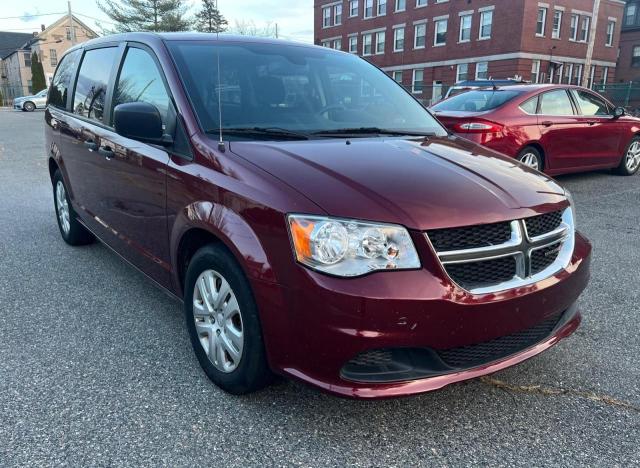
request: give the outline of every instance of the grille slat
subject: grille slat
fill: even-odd
[[[428,235],[435,249],[440,252],[447,251],[487,247],[494,245],[504,244],[510,240],[511,236],[511,227],[510,222],[503,222],[494,224],[480,225],[468,227],[448,229],[442,229],[429,231]]]
[[[553,330],[558,323],[560,316],[553,316],[532,327],[523,331],[478,344],[444,350],[438,350],[437,353],[444,362],[451,367],[460,368],[468,368],[481,364],[490,362],[516,353],[540,342],[550,335]]]
[[[516,267],[516,261],[514,257],[504,257],[499,259],[456,264],[448,264],[445,268],[450,277],[458,284],[464,288],[474,287],[492,284],[498,284],[513,279],[517,272]]]
[[[549,233],[559,228],[562,222],[562,211],[558,211],[525,219],[528,236],[532,238]]]

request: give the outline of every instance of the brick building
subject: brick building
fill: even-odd
[[[640,82],[640,0],[627,0],[627,4],[624,12],[621,31],[620,46],[620,50],[616,74],[616,82],[622,82],[627,83],[631,81]]]
[[[594,39],[593,58],[589,84],[613,82],[624,7],[622,0],[602,0],[595,31],[593,31],[593,0],[406,0],[314,0],[314,43],[358,54],[379,66],[426,101],[438,100],[447,87],[462,79],[518,77],[531,82],[582,83],[589,40]]]

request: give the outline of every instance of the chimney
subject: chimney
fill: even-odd
[[[46,28],[44,24],[41,24],[41,31],[45,31]]]

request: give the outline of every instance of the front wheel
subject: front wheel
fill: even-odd
[[[257,306],[248,282],[232,255],[222,246],[213,244],[204,247],[196,253],[189,264],[186,276],[184,306],[186,322],[194,351],[203,370],[213,382],[227,392],[238,395],[253,392],[267,385],[271,379],[271,374],[267,364]]]
[[[23,105],[23,109],[28,112],[33,112],[35,109],[35,104],[31,102],[27,102]]]
[[[635,174],[640,169],[640,137],[636,137],[631,140],[617,169],[617,174],[628,176]]]

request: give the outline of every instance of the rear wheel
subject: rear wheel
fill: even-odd
[[[621,161],[617,169],[618,174],[627,176],[635,174],[640,168],[640,137],[634,137],[629,144]]]
[[[94,236],[77,220],[77,216],[69,200],[66,188],[60,170],[56,170],[53,177],[53,190],[55,211],[59,229],[63,239],[68,245],[76,246],[89,244],[94,241]]]
[[[35,104],[29,101],[25,103],[24,102],[23,108],[25,111],[30,112],[34,111],[36,106],[35,105]]]
[[[541,171],[544,169],[544,165],[542,156],[537,148],[531,147],[525,147],[520,153],[517,158],[520,162],[529,167],[536,170]]]
[[[232,255],[222,246],[213,244],[204,247],[196,253],[189,264],[186,276],[184,306],[186,322],[194,351],[205,373],[214,383],[229,393],[241,395],[255,391],[267,385],[271,379],[271,374],[267,364],[257,306],[248,282]]]

